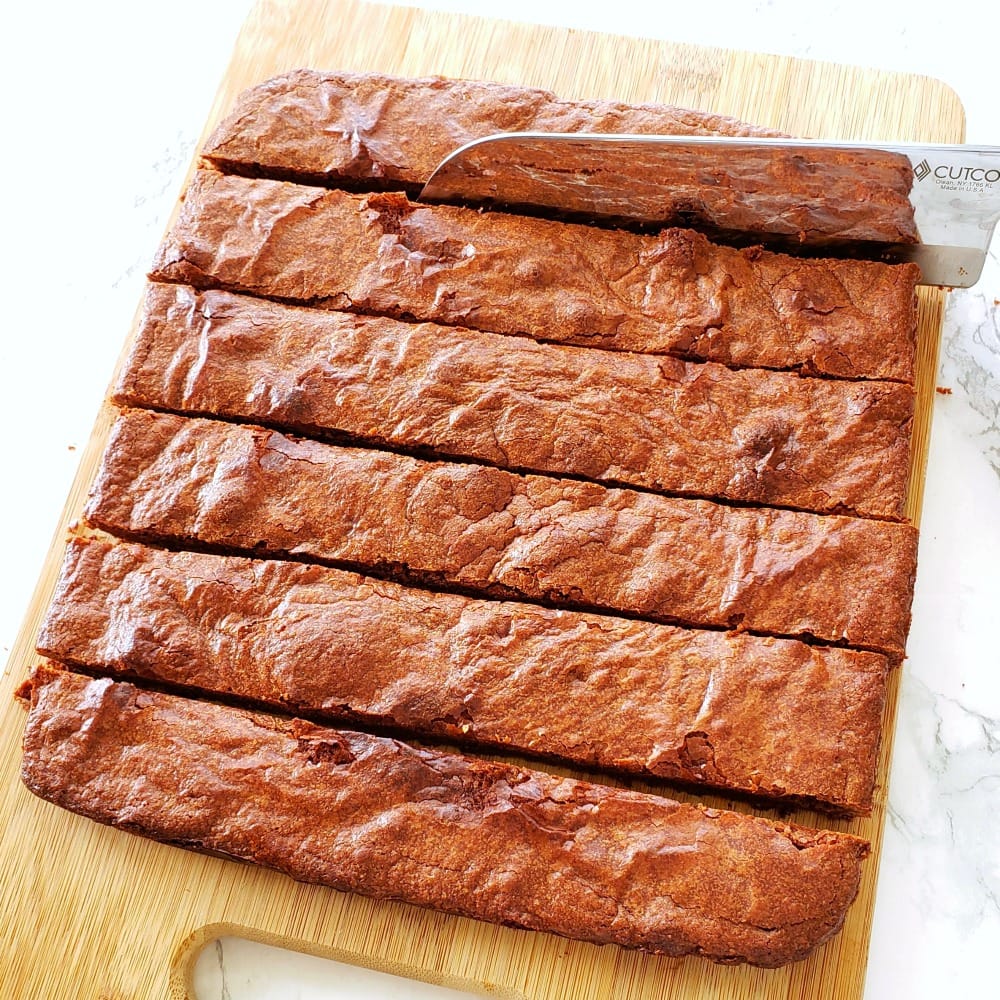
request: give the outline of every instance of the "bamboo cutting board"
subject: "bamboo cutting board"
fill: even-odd
[[[860,892],[841,934],[804,962],[779,970],[720,967],[698,959],[659,958],[480,923],[294,883],[275,873],[148,842],[77,818],[31,796],[18,780],[23,712],[11,696],[35,661],[34,640],[55,580],[68,527],[78,517],[111,423],[107,408],[98,417],[29,612],[0,685],[0,995],[21,998],[188,998],[192,963],[201,945],[222,933],[236,933],[418,978],[524,1000],[706,998],[786,1000],[859,997],[862,993],[885,806],[885,786],[899,674],[891,682],[875,809],[870,819],[836,823],[807,812],[793,815],[794,821],[849,830],[873,841]],[[242,89],[277,73],[301,66],[424,75],[435,73],[546,87],[567,98],[594,97],[672,103],[728,114],[797,134],[827,138],[961,142],[965,121],[958,98],[945,84],[925,78],[783,58],[363,4],[354,0],[260,0],[244,28],[205,127],[209,129]],[[943,300],[939,291],[921,290],[918,401],[908,514],[919,519]]]

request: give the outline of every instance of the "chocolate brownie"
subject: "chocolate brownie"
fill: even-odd
[[[233,695],[268,708],[395,729],[408,735],[527,753],[576,765],[641,774],[859,814],[870,811],[885,689],[887,661],[877,654],[812,646],[796,641],[698,630],[417,590],[320,566],[181,552],[79,539],[72,541],[38,643],[39,653],[89,670],[180,685],[194,693]]]
[[[671,498],[582,482],[519,474],[484,466],[425,461],[392,453],[300,440],[260,428],[133,409],[118,418],[85,513],[94,525],[134,539],[326,560],[348,568],[365,567],[406,580],[627,613],[655,620],[793,636],[804,635],[901,656],[908,628],[918,533],[906,524],[765,508],[733,508],[705,501]]]
[[[672,355],[742,367],[764,367],[863,379],[914,380],[917,267],[844,260],[806,260],[778,254],[716,246],[696,232],[674,229],[650,236],[457,207],[417,205],[398,194],[359,195],[269,180],[255,180],[202,170],[190,185],[178,220],[159,251],[151,273],[155,279],[245,292],[318,307],[430,321],[583,346]]]
[[[294,307],[218,291],[198,292],[186,285],[150,285],[138,336],[115,392],[119,403],[257,422],[294,432],[486,462],[506,468],[575,475],[678,494],[896,519],[903,517],[914,393],[900,383],[827,380],[759,370],[734,371],[719,365],[538,343],[464,329]]]
[[[365,190],[405,190],[415,195],[443,158],[467,142],[499,132],[520,131],[675,134],[707,136],[775,136],[779,133],[708,113],[653,104],[630,105],[607,101],[561,101],[548,92],[479,81],[401,78],[370,74],[326,73],[300,69],[248,89],[209,139],[202,154],[219,169],[234,172]],[[594,182],[600,177],[602,191],[624,192],[663,219],[724,229],[912,242],[917,236],[909,194],[914,177],[907,157],[878,150],[824,150],[817,161],[797,150],[760,152],[703,146],[687,152],[684,161],[671,166],[644,164],[641,153],[631,150],[619,166],[607,152],[567,192],[562,204],[571,211],[588,212]],[[536,156],[525,164],[524,175],[552,166],[565,173],[561,151],[552,165],[548,156]],[[468,187],[469,196],[492,197],[492,170],[485,171],[481,188]],[[528,199],[507,179],[508,201],[518,204]],[[607,214],[627,217],[628,212],[611,205]]]
[[[367,182],[417,191],[445,155],[471,140],[496,133],[515,131],[633,133],[739,136],[774,136],[780,133],[718,115],[655,104],[631,105],[608,101],[563,101],[542,90],[477,81],[436,78],[412,79],[377,74],[325,73],[300,68],[242,92],[230,114],[214,129],[201,155],[226,169],[282,174],[324,183]]]
[[[442,752],[416,748],[391,740],[144,690],[126,684],[42,668],[32,679],[21,774],[26,787],[41,797],[102,823],[176,845],[217,852],[276,869],[295,879],[402,901],[492,922],[676,956],[695,953],[720,962],[777,966],[803,958],[839,929],[857,889],[868,843],[852,836],[814,830]]]

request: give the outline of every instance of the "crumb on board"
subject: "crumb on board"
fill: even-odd
[[[937,386],[936,389],[936,393],[943,395],[952,395],[953,391],[951,387]]]

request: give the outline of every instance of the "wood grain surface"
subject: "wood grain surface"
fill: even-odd
[[[862,994],[885,808],[885,787],[897,693],[896,674],[890,686],[875,809],[870,819],[834,823],[809,812],[792,815],[796,822],[848,830],[873,841],[860,892],[841,934],[803,963],[777,970],[716,966],[700,959],[667,959],[513,930],[295,883],[273,872],[163,846],[93,824],[32,797],[18,780],[23,711],[12,695],[35,662],[34,639],[54,584],[69,526],[78,517],[112,420],[107,406],[99,415],[29,609],[0,686],[0,939],[4,997],[187,998],[198,947],[222,933],[236,933],[434,982],[525,1000],[696,998],[856,998]],[[961,142],[964,134],[964,114],[953,91],[928,78],[793,59],[364,4],[350,0],[261,0],[244,27],[206,125],[206,133],[243,88],[294,67],[380,71],[408,75],[444,74],[547,87],[563,97],[667,102],[728,114],[800,135],[844,139]],[[908,514],[919,519],[944,294],[922,288],[916,423]]]

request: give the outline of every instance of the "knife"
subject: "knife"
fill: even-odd
[[[422,189],[419,200],[492,206],[646,230],[669,226],[688,226],[735,245],[757,245],[807,256],[850,256],[896,263],[915,262],[921,270],[923,284],[968,288],[979,279],[1000,211],[1000,146],[885,144],[777,139],[578,133],[515,132],[494,134],[462,145],[442,161]]]

